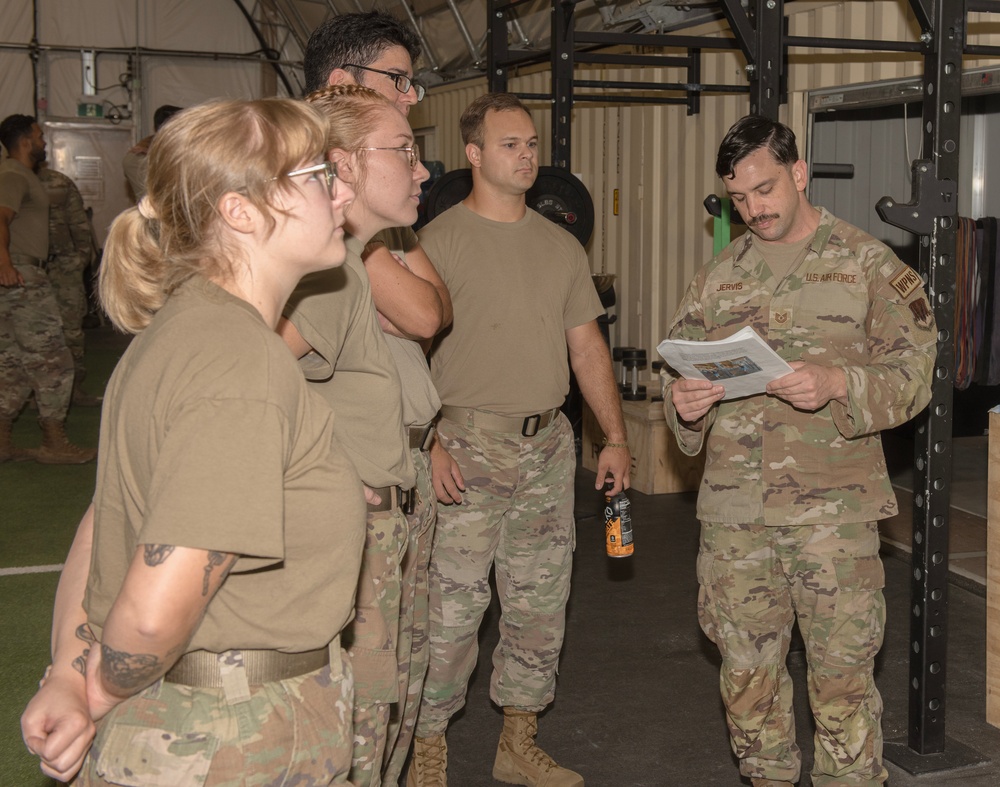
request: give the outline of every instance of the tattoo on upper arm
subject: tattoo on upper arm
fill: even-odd
[[[131,654],[115,650],[102,643],[101,648],[102,657],[101,668],[103,677],[112,685],[125,691],[134,692],[145,687],[158,677],[162,667],[160,659],[155,654]]]
[[[202,595],[206,597],[209,593],[211,576],[214,569],[218,566],[223,566],[223,569],[220,581],[224,581],[236,560],[236,556],[228,553],[213,551],[208,551],[208,561],[204,569]],[[226,566],[227,557],[230,560]]]
[[[75,658],[72,663],[72,667],[83,675],[86,675],[86,662],[90,651],[90,647],[97,641],[88,623],[84,623],[77,627],[75,634],[77,638],[83,641],[86,645],[81,655]]]
[[[159,565],[166,561],[175,548],[174,546],[170,545],[144,544],[144,561],[147,566],[154,567]]]

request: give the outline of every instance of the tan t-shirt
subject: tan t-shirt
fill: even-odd
[[[98,637],[138,545],[161,544],[243,554],[211,603],[188,648],[217,652],[233,648],[267,648],[295,652],[324,647],[352,617],[365,530],[365,505],[359,477],[334,436],[334,414],[303,378],[287,348],[250,305],[197,276],[180,287],[124,354],[110,381],[102,415],[98,471],[94,549],[84,606]]]
[[[318,369],[311,354],[303,360],[302,369],[336,414],[335,431],[366,484],[373,487],[401,485],[406,489],[414,485],[415,471],[403,429],[400,377],[377,317],[371,295],[370,282],[361,259],[362,244],[355,237],[347,236],[348,256],[343,267],[308,275],[302,280],[286,306],[285,315],[324,361]]]
[[[565,331],[593,320],[603,311],[592,280],[584,250],[574,237],[530,208],[520,221],[508,223],[484,219],[460,202],[419,231],[420,243],[435,265],[453,297],[454,325],[440,337],[431,355],[431,375],[443,404],[481,409],[506,415],[523,416],[561,406],[570,385]]]
[[[6,158],[0,165],[0,206],[7,207],[16,214],[10,225],[10,253],[30,256],[43,260],[47,259],[49,252],[49,199],[45,188],[35,173],[16,160]]]
[[[433,384],[424,351],[418,342],[386,334],[385,337],[396,364],[402,384],[402,413],[404,426],[422,426],[432,421],[440,408],[440,399]],[[392,252],[405,261],[407,252],[418,243],[414,231],[407,227],[387,229],[377,234],[374,239],[380,241]]]
[[[813,239],[811,235],[792,243],[769,243],[762,241],[754,234],[752,243],[765,260],[767,265],[775,279],[780,282],[786,275],[792,271],[805,256],[806,248]]]
[[[148,165],[148,157],[146,153],[139,153],[129,149],[123,158],[122,169],[133,196],[137,203],[146,193],[146,181]]]

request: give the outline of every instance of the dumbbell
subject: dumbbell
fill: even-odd
[[[627,371],[623,363],[620,367],[621,380],[618,383],[619,393],[624,394],[629,389]],[[622,352],[634,350],[637,349],[628,345],[624,347],[614,347],[612,350],[612,357],[614,362],[621,364],[622,360]]]
[[[640,401],[646,398],[646,387],[638,384],[638,371],[647,367],[647,358],[645,349],[627,348],[622,348],[622,355],[623,381],[626,387],[622,395],[624,400],[631,401]]]

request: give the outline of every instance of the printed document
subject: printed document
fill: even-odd
[[[702,379],[725,386],[726,392],[723,399],[732,399],[764,392],[768,382],[792,372],[792,368],[761,338],[750,325],[725,339],[714,341],[665,340],[658,345],[657,350],[671,368],[686,379]]]

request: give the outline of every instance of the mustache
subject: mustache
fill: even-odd
[[[764,214],[756,217],[751,220],[750,226],[755,226],[761,223],[779,218],[781,214]]]

